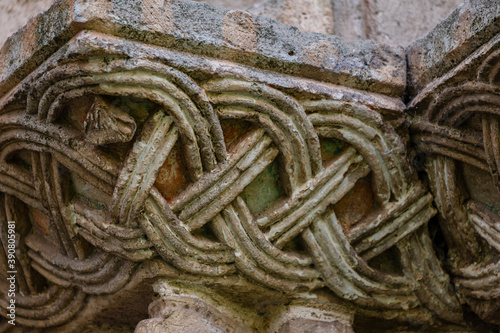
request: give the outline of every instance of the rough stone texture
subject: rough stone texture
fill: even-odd
[[[329,312],[331,304],[363,316],[391,318],[396,312],[410,321],[439,327],[442,320],[463,324],[460,306],[433,252],[426,224],[434,212],[430,196],[417,179],[406,154],[402,97],[405,81],[405,61],[401,49],[367,42],[341,42],[338,38],[310,33],[241,11],[230,11],[192,2],[176,1],[158,7],[151,1],[128,3],[97,1],[61,2],[10,39],[1,52],[5,60],[2,72],[1,124],[3,227],[10,217],[20,221],[26,233],[19,235],[24,271],[34,270],[44,278],[36,281],[28,274],[23,275],[26,298],[19,305],[19,324],[29,327],[51,327],[81,320],[103,293],[123,297],[127,284],[143,282],[145,277],[166,278],[172,283],[207,286],[228,295],[196,316],[207,330],[220,330],[219,321],[231,325],[217,309],[229,301],[239,305],[254,320],[244,321],[246,329],[267,329],[258,322],[276,322],[278,310],[289,305]],[[338,221],[334,206],[344,198],[366,195],[374,201],[366,203],[365,215]],[[348,330],[351,323],[315,319],[304,312],[292,324],[281,321],[276,330],[294,330],[293,325]],[[188,310],[173,310],[160,306],[146,326],[181,325]],[[401,274],[396,276],[370,261],[395,247],[399,250],[392,264]],[[36,314],[45,306],[31,301],[42,297],[52,300],[50,310],[59,315],[43,318]],[[352,191],[358,182],[369,182],[370,191]],[[274,188],[278,196],[259,196],[259,189]],[[165,194],[155,184],[173,184]],[[90,319],[103,320],[98,311]],[[173,291],[164,297],[180,297]],[[255,320],[259,312],[264,320]]]
[[[498,273],[500,265],[500,214],[500,183],[499,179],[500,163],[500,100],[499,96],[500,40],[499,35],[500,3],[496,1],[471,1],[462,6],[424,38],[411,45],[408,51],[411,102],[408,111],[412,116],[412,140],[419,155],[421,167],[426,170],[439,212],[439,220],[444,239],[449,249],[444,252],[454,285],[474,312],[486,322],[500,325],[500,279]]]
[[[158,298],[149,305],[149,312],[151,319],[144,320],[139,323],[135,329],[135,333],[151,333],[202,332],[213,333],[224,332],[247,333],[254,331],[246,326],[244,322],[237,320],[243,316],[237,315],[236,306],[230,307],[226,303],[225,310],[227,311],[222,310],[220,305],[228,302],[219,298],[218,302],[209,295],[202,292],[187,288],[169,284],[168,282],[160,281],[155,284],[154,288],[157,293]]]
[[[175,282],[187,278],[225,290],[235,288],[234,279],[242,279],[242,292],[251,292],[253,284],[265,287],[259,294],[249,294],[243,303],[250,313],[256,313],[251,304],[266,304],[264,300],[281,291],[284,297],[262,313],[266,319],[274,309],[294,301],[306,307],[333,303],[334,296],[363,313],[385,317],[394,311],[405,313],[410,306],[412,320],[428,322],[432,319],[431,309],[447,320],[462,322],[456,298],[448,292],[448,281],[437,263],[421,282],[412,277],[425,269],[420,262],[410,263],[406,257],[433,260],[425,224],[435,212],[430,205],[431,200],[407,162],[404,143],[393,127],[403,123],[403,105],[398,98],[366,92],[300,77],[300,65],[286,75],[199,56],[204,44],[187,54],[189,45],[200,38],[199,34],[185,35],[184,52],[122,38],[119,22],[108,21],[112,27],[94,22],[88,1],[83,22],[99,31],[80,31],[18,84],[13,66],[3,70],[13,89],[2,98],[2,133],[4,152],[1,187],[5,205],[19,221],[23,214],[16,207],[30,210],[34,219],[26,219],[25,251],[37,262],[34,269],[56,288],[65,287],[73,301],[68,304],[56,301],[53,310],[61,314],[56,318],[43,319],[19,315],[21,325],[36,327],[62,325],[93,303],[87,300],[104,293],[121,295],[127,281],[147,272],[151,277],[166,277]],[[376,206],[368,205],[367,213],[343,232],[332,207],[363,179],[369,179]],[[219,30],[211,33],[219,38],[230,39],[249,32],[239,27],[259,22],[259,29],[286,31],[289,27],[242,12],[225,10]],[[369,267],[368,261],[394,246],[399,248],[404,275],[398,278]],[[250,209],[243,197],[251,200],[262,191],[244,192],[247,186],[275,187],[280,195]],[[169,175],[177,179],[175,165],[185,165],[177,172],[184,178],[176,192],[162,193],[155,185],[162,168],[169,170],[159,183],[169,183]],[[175,3],[164,11],[176,17],[176,4],[182,5],[182,15],[194,19],[198,9],[208,9],[199,3]],[[247,55],[262,51],[262,40],[232,46]],[[149,268],[157,257],[172,268]],[[402,72],[401,58],[394,58],[395,66],[385,61],[384,65]],[[3,54],[10,58],[19,51],[8,43]],[[11,145],[11,136],[23,137],[20,150]],[[261,182],[276,165],[276,181]],[[383,299],[372,296],[375,291],[393,296]],[[101,17],[105,2],[95,2]],[[143,40],[152,38],[141,24]],[[335,46],[323,41],[327,53]],[[106,28],[120,37],[101,33]],[[167,25],[170,34],[175,35],[174,25]],[[163,22],[157,21],[150,29],[156,29]],[[84,264],[86,274],[77,274]],[[360,283],[351,283],[352,273]],[[324,286],[331,290],[321,297]],[[27,276],[27,287],[35,283]],[[32,173],[23,170],[25,161]],[[90,285],[85,275],[94,276]],[[29,299],[19,307],[29,307]],[[421,241],[419,249],[411,244]]]
[[[200,2],[232,9],[248,10],[256,14],[273,18],[282,23],[291,24],[296,26],[303,31],[319,32],[337,35],[344,40],[367,39],[392,45],[399,45],[406,46],[418,38],[423,36],[433,27],[455,9],[462,0],[417,0],[312,0],[308,1],[296,0],[197,0]],[[0,4],[0,21],[4,23],[0,29],[0,46],[4,43],[8,36],[15,32],[25,24],[29,18],[49,8],[54,0],[3,0]]]
[[[49,12],[33,20],[5,44],[0,53],[4,60],[0,65],[0,93],[4,93],[13,87],[17,78],[22,77],[41,64],[46,57],[79,31],[86,29],[107,33],[137,41],[230,61],[287,74],[301,75],[309,78],[359,89],[395,96],[403,94],[406,80],[404,51],[400,48],[376,44],[370,41],[343,42],[338,37],[311,33],[302,33],[295,27],[278,23],[268,18],[253,16],[245,12],[228,10],[188,1],[169,2],[167,7],[159,6],[151,8],[151,3],[136,2],[127,6],[103,0],[93,1],[73,0],[59,3]],[[235,31],[227,34],[227,29],[238,27]],[[144,17],[155,16],[154,23]],[[245,49],[250,45],[255,45],[253,49]],[[245,41],[240,40],[244,35]]]
[[[445,77],[447,73],[468,57],[477,49],[488,41],[500,31],[498,20],[500,13],[500,7],[498,1],[479,1],[469,0],[462,6],[458,8],[445,20],[423,38],[413,43],[408,47],[409,77],[409,97],[414,97],[417,93],[428,87],[433,80]]]
[[[332,4],[332,10],[334,17],[334,34],[341,36],[341,38],[348,40],[361,39],[367,39],[367,14],[374,8],[369,6],[369,4],[362,0],[336,0],[331,2]]]

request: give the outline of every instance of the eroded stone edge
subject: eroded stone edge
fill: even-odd
[[[47,11],[30,20],[26,26],[7,40],[0,52],[0,94],[5,94],[76,34],[83,30],[92,30],[172,49],[235,62],[281,73],[304,77],[400,98],[404,93],[406,81],[406,66],[404,50],[399,47],[393,47],[368,41],[343,42],[336,36],[301,32],[295,27],[278,23],[268,18],[256,16],[243,11],[233,11],[187,0],[167,1],[160,7],[156,1],[138,0],[123,5],[119,0],[108,1],[102,0],[60,0]],[[242,44],[238,42],[238,30],[244,31],[249,42]]]

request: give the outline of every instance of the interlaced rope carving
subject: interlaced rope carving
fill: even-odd
[[[420,121],[412,126],[415,135],[413,137],[417,150],[429,154],[426,165],[430,179],[430,183],[440,215],[442,229],[451,251],[452,272],[455,277],[454,281],[460,292],[470,300],[485,302],[492,302],[491,310],[487,310],[489,306],[479,307],[479,312],[495,312],[494,301],[500,297],[500,279],[498,272],[500,265],[498,253],[485,248],[484,241],[493,249],[500,251],[500,235],[498,210],[472,197],[464,187],[460,178],[460,164],[470,165],[489,174],[493,185],[493,191],[500,191],[499,169],[500,165],[500,90],[499,85],[500,51],[496,50],[490,53],[478,67],[477,76],[474,80],[447,88],[440,92],[424,113]],[[484,252],[492,254],[485,258]]]
[[[87,62],[68,62],[31,77],[32,86],[27,98],[26,111],[0,113],[0,186],[4,200],[17,200],[46,214],[58,236],[51,250],[39,239],[26,235],[25,241],[31,261],[26,264],[45,277],[57,290],[43,296],[32,290],[33,298],[67,299],[66,291],[57,292],[61,286],[74,293],[71,303],[55,301],[53,309],[68,315],[55,322],[39,321],[38,314],[20,314],[27,326],[56,325],[83,306],[86,294],[115,293],[127,283],[139,263],[157,256],[181,271],[200,276],[223,277],[239,272],[258,284],[290,294],[327,287],[337,295],[365,309],[405,311],[423,305],[450,321],[460,321],[459,303],[448,289],[448,280],[433,253],[425,224],[435,212],[430,203],[432,198],[417,182],[406,162],[405,148],[395,132],[376,111],[358,104],[324,99],[299,101],[265,84],[229,78],[213,79],[200,86],[183,73],[160,63],[141,59],[118,59],[103,61],[93,59]],[[87,119],[85,134],[62,121],[65,105],[77,98],[88,96],[125,96],[150,100],[158,106],[141,127],[119,111],[99,105]],[[241,196],[244,189],[275,160],[282,166],[281,181],[285,197],[255,217]],[[349,230],[343,231],[332,205],[339,202],[359,180],[369,176],[372,180],[372,187],[378,207]],[[154,185],[161,168],[177,142],[181,142],[191,184],[169,203]],[[68,199],[63,188],[62,166],[97,190],[103,209],[98,209],[77,198]],[[402,276],[384,273],[369,266],[366,261],[394,246],[401,252]],[[123,163],[95,152],[97,143],[126,142],[137,129],[135,140]],[[227,150],[220,122],[224,120],[245,121],[255,125]],[[320,139],[338,139],[349,145],[338,158],[323,165],[321,158]],[[9,163],[9,156],[20,150],[29,150],[32,161],[32,172],[23,171]],[[290,252],[285,246],[299,236],[304,240],[309,254]],[[113,128],[121,130],[108,141],[100,141],[90,131],[110,132]],[[209,225],[217,239],[201,237],[196,232]],[[94,246],[92,253],[86,252],[79,236]]]

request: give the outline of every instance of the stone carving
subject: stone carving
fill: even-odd
[[[101,98],[95,96],[94,102],[84,122],[84,129],[87,141],[88,141],[97,145],[101,145],[122,142],[129,142],[134,136],[136,129],[136,124],[133,118],[125,112],[111,105],[107,105]]]
[[[499,260],[498,254],[500,234],[497,225],[499,221],[498,201],[500,186],[498,171],[500,159],[499,114],[500,103],[498,85],[499,50],[496,50],[498,42],[496,37],[490,44],[477,52],[451,73],[456,77],[465,72],[471,78],[467,80],[448,79],[449,83],[442,84],[430,97],[418,97],[426,100],[414,107],[422,107],[427,100],[431,101],[419,119],[412,127],[414,133],[413,137],[417,150],[426,154],[426,169],[437,206],[440,212],[441,227],[450,250],[449,261],[455,284],[463,296],[467,299],[474,310],[487,321],[498,324],[498,319],[500,280],[497,275]],[[475,77],[471,73],[470,66],[476,66]]]
[[[92,61],[84,60],[84,41],[90,40],[108,52],[125,41],[85,32],[71,50],[72,58],[56,54],[4,100],[1,122],[2,191],[6,209],[25,225],[27,231],[22,240],[28,254],[22,270],[39,274],[53,287],[40,294],[33,285],[26,297],[26,314],[19,312],[19,322],[25,326],[38,327],[57,325],[69,320],[85,303],[86,296],[118,292],[139,268],[138,263],[158,257],[182,272],[193,275],[211,277],[217,285],[229,275],[243,274],[250,282],[293,295],[326,287],[337,296],[372,315],[387,316],[386,312],[405,312],[412,308],[423,316],[430,316],[429,309],[448,321],[461,322],[460,307],[436,258],[431,255],[432,247],[425,224],[435,212],[431,205],[432,198],[420,184],[408,164],[403,142],[378,111],[358,102],[326,98],[309,93],[298,99],[266,84],[226,75],[199,84],[187,75],[161,61],[115,53],[112,59],[94,50]],[[363,181],[372,185],[365,190],[363,214],[347,222],[337,215],[335,205],[356,193],[353,189]],[[165,188],[159,176],[177,149],[187,174],[179,189]],[[264,186],[275,186],[279,197],[249,199],[245,189],[271,168],[278,168],[273,180]],[[369,260],[394,247],[399,251],[400,274],[384,272],[370,266]],[[31,303],[42,298],[50,301],[59,316],[46,319],[45,308],[38,313]],[[325,154],[325,145],[334,146],[334,153]],[[138,53],[144,48],[139,44],[132,44]],[[177,186],[167,178],[167,187]],[[175,174],[175,170],[166,177],[185,176]],[[33,283],[25,274],[27,286]]]
[[[80,323],[98,318],[102,309],[120,299],[149,301],[149,294],[132,297],[131,290],[154,289],[158,297],[149,307],[150,317],[137,325],[137,333],[152,330],[175,331],[176,326],[188,330],[250,332],[254,331],[289,332],[295,329],[352,332],[354,325],[366,329],[362,321],[397,321],[414,326],[427,325],[435,330],[466,330],[462,306],[465,301],[487,322],[498,323],[498,211],[500,151],[499,139],[497,38],[493,40],[448,74],[427,86],[410,102],[412,136],[409,140],[403,97],[406,64],[402,50],[367,42],[360,50],[333,37],[301,33],[242,11],[213,10],[216,22],[200,35],[197,24],[187,25],[206,6],[192,2],[138,3],[136,9],[96,0],[53,8],[51,13],[68,13],[56,27],[51,43],[42,32],[46,21],[33,21],[20,36],[39,39],[24,53],[8,43],[2,54],[0,93],[0,258],[6,255],[8,221],[16,221],[19,295],[16,306],[16,320],[21,327],[47,329],[54,332],[75,330]],[[452,283],[435,253],[436,233],[429,233],[428,222],[437,212],[449,250],[445,268],[452,273]],[[415,145],[417,165],[423,155],[432,197],[411,163],[409,141]],[[485,176],[489,179],[481,193],[475,184]],[[159,10],[163,14],[156,23],[146,16]],[[278,47],[262,34],[278,35]],[[8,304],[2,296],[0,306],[4,315]],[[3,275],[7,264],[0,260]]]

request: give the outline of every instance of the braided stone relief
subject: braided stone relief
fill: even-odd
[[[380,331],[402,331],[471,332],[466,305],[489,324],[498,324],[498,220],[500,149],[497,102],[500,55],[495,37],[454,69],[417,91],[408,107],[404,104],[406,57],[402,49],[360,42],[344,43],[334,36],[300,33],[296,29],[240,11],[227,11],[192,2],[174,1],[160,5],[146,0],[125,6],[116,2],[68,0],[57,4],[49,14],[33,21],[20,34],[32,48],[9,41],[0,54],[5,61],[0,66],[0,276],[0,313],[8,319],[7,277],[10,221],[15,221],[17,271],[16,324],[29,331],[70,332],[109,322],[135,326],[138,333],[153,331],[257,332],[329,331],[338,332],[373,332],[373,322],[380,323]],[[214,10],[214,24],[198,24],[200,11]],[[448,249],[444,249],[432,221],[436,214]],[[53,26],[45,17],[59,17]]]
[[[500,243],[499,216],[500,189],[499,176],[500,157],[499,114],[499,84],[500,52],[498,48],[499,38],[496,36],[443,78],[435,81],[420,95],[415,98],[415,102],[412,106],[414,111],[419,113],[416,122],[412,124],[412,138],[424,164],[439,213],[440,224],[446,243],[449,247],[447,264],[451,272],[456,287],[472,309],[488,322],[499,324],[500,296],[500,280],[498,276]]]
[[[23,299],[19,303],[17,322],[28,327],[44,327],[64,324],[83,308],[89,295],[114,294],[124,287],[145,261],[159,259],[183,274],[211,278],[214,284],[224,285],[226,276],[242,275],[248,283],[292,295],[324,290],[372,316],[390,317],[395,313],[430,317],[434,314],[447,321],[461,322],[460,306],[433,251],[426,224],[435,213],[431,198],[408,164],[404,142],[383,115],[394,118],[403,115],[397,103],[374,97],[370,105],[345,98],[339,99],[312,93],[315,82],[298,94],[302,81],[296,79],[284,90],[278,82],[272,85],[240,77],[236,64],[229,72],[197,82],[185,73],[168,64],[169,59],[148,56],[146,46],[90,32],[77,37],[65,53],[54,55],[3,100],[1,119],[1,152],[2,226],[9,220],[22,221],[25,232],[19,241],[26,254],[22,263]],[[388,252],[395,257],[395,272],[381,270],[369,261]],[[343,207],[351,202],[359,206],[354,214]],[[332,86],[329,95],[342,93]],[[135,56],[126,53],[133,48]]]

